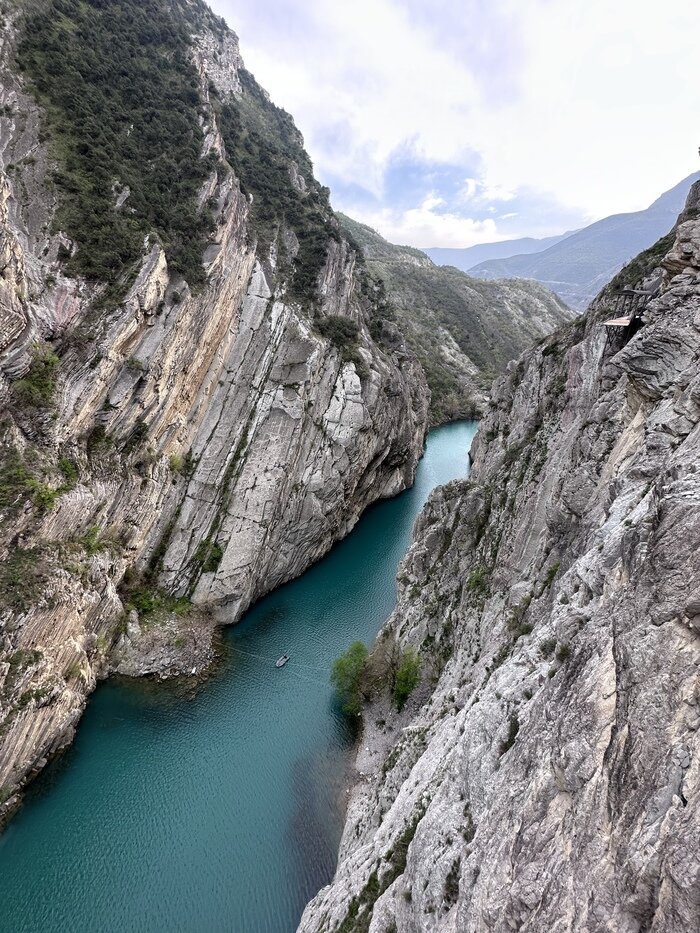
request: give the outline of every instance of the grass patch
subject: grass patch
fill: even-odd
[[[212,573],[217,571],[223,557],[223,550],[217,543],[207,538],[201,541],[196,550],[194,558],[195,562],[201,566],[202,573]]]
[[[10,515],[14,515],[29,498],[40,511],[45,511],[52,507],[59,492],[35,476],[18,452],[9,448],[4,448],[0,453],[0,510]]]
[[[468,578],[466,584],[467,589],[479,597],[483,597],[488,593],[490,576],[490,572],[486,566],[481,565],[474,569]]]
[[[125,606],[127,613],[132,609],[136,609],[141,617],[146,619],[158,615],[172,614],[183,615],[191,610],[191,602],[186,598],[172,596],[148,580],[144,579],[132,579],[128,573],[120,586],[120,595]]]
[[[570,646],[566,643],[562,643],[558,648],[556,654],[557,660],[562,663],[566,661],[570,658],[572,654],[572,650]]]

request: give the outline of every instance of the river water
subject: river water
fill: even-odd
[[[294,930],[306,902],[332,877],[343,819],[343,800],[351,762],[352,738],[335,702],[328,677],[332,661],[356,638],[369,644],[394,605],[396,568],[408,545],[414,520],[433,487],[468,473],[468,453],[477,423],[461,422],[431,431],[413,489],[369,509],[350,536],[303,576],[262,600],[225,637],[227,655],[214,677],[199,688],[111,681],[100,686],[91,699],[72,748],[48,768],[28,791],[26,804],[0,838],[0,931],[12,933],[287,933]],[[285,668],[276,671],[273,661],[286,651],[292,658]]]

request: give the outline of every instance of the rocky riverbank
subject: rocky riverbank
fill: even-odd
[[[423,682],[400,715],[383,698],[369,707],[358,766],[364,773],[351,798],[336,877],[308,906],[299,930],[386,933],[470,930],[684,932],[700,925],[700,696],[698,692],[700,541],[700,185],[694,185],[669,248],[644,253],[627,271],[642,283],[662,261],[663,289],[643,310],[642,327],[632,336],[609,336],[602,322],[614,312],[612,297],[627,273],[603,292],[586,315],[524,355],[494,387],[489,414],[479,427],[470,479],[437,489],[416,524],[413,544],[399,572],[399,604],[380,637],[386,643],[420,648]]]

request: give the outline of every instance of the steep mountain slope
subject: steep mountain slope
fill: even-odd
[[[470,478],[436,490],[417,523],[412,546],[399,571],[399,602],[374,651],[376,667],[410,644],[421,650],[422,682],[399,715],[382,695],[368,708],[357,766],[362,775],[350,802],[336,878],[308,907],[299,930],[386,933],[493,930],[682,933],[700,926],[700,525],[700,184],[694,185],[668,256],[663,291],[644,311],[644,326],[630,339],[605,340],[612,287],[583,316],[522,357],[495,386],[489,415],[479,428]],[[652,271],[652,251],[635,263],[638,271]]]
[[[434,423],[483,412],[486,392],[494,376],[525,348],[571,318],[572,314],[551,292],[535,283],[514,281],[483,282],[469,277],[456,269],[437,267],[420,250],[391,245],[370,228],[339,214],[342,227],[362,249],[370,270],[383,283],[387,306],[384,314],[391,314],[424,368],[431,391],[431,419]]]
[[[15,791],[70,739],[96,679],[114,670],[164,675],[201,670],[212,658],[213,616],[230,624],[260,595],[300,573],[350,530],[367,504],[410,485],[423,446],[429,394],[421,368],[394,328],[383,343],[381,313],[365,266],[338,227],[290,117],[274,106],[243,66],[235,35],[198,0],[46,0],[7,9],[0,45],[0,693],[0,817],[17,802]]]
[[[467,272],[482,262],[541,252],[570,236],[575,231],[570,231],[563,234],[542,238],[525,237],[475,245],[471,247],[461,248],[445,248],[441,247],[423,248],[422,251],[437,265],[446,266],[454,266],[462,271]]]
[[[531,255],[517,255],[510,258],[479,263],[470,270],[471,275],[488,279],[512,276],[534,279],[548,286],[573,308],[583,309],[624,264],[639,252],[647,248],[670,230],[682,208],[691,185],[700,178],[700,173],[695,173],[659,197],[647,210],[608,217],[580,230],[542,252]]]

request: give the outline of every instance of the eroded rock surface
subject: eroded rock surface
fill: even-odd
[[[56,193],[47,183],[50,162],[39,132],[42,117],[13,68],[18,19],[10,11],[0,42],[0,400],[2,406],[0,492],[0,808],[15,802],[15,791],[70,740],[96,679],[112,671],[163,676],[202,667],[212,656],[213,621],[233,624],[254,599],[304,570],[350,530],[367,504],[410,486],[423,447],[429,394],[421,368],[396,333],[386,344],[372,339],[368,325],[375,312],[355,253],[341,237],[330,211],[324,221],[331,234],[312,309],[289,293],[289,261],[299,243],[282,222],[278,231],[287,266],[277,264],[277,244],[261,249],[252,220],[252,201],[229,166],[213,170],[199,197],[216,218],[203,258],[207,282],[195,292],[169,268],[165,252],[153,236],[145,239],[141,267],[122,301],[99,309],[99,287],[65,274],[63,259],[75,247],[60,231],[52,232]],[[204,152],[227,156],[218,120],[222,102],[241,93],[242,64],[235,35],[220,27],[207,29],[207,13],[190,49],[200,86]],[[330,315],[355,322],[353,358],[321,333],[320,323]],[[38,366],[56,383],[50,401],[40,407],[33,400]],[[129,191],[116,186],[115,210],[128,210]],[[318,195],[305,180],[304,196]]]
[[[694,185],[666,262],[662,291],[644,310],[642,327],[630,340],[607,339],[602,321],[611,316],[611,288],[602,294],[586,315],[525,355],[494,387],[490,411],[476,436],[472,476],[435,491],[418,521],[413,544],[399,572],[399,605],[381,633],[379,651],[391,658],[396,645],[420,647],[423,681],[399,716],[382,696],[368,709],[358,768],[362,776],[351,797],[335,880],[307,907],[299,930],[387,933],[426,931],[553,931],[685,933],[700,928],[700,470],[700,227],[700,185]]]

